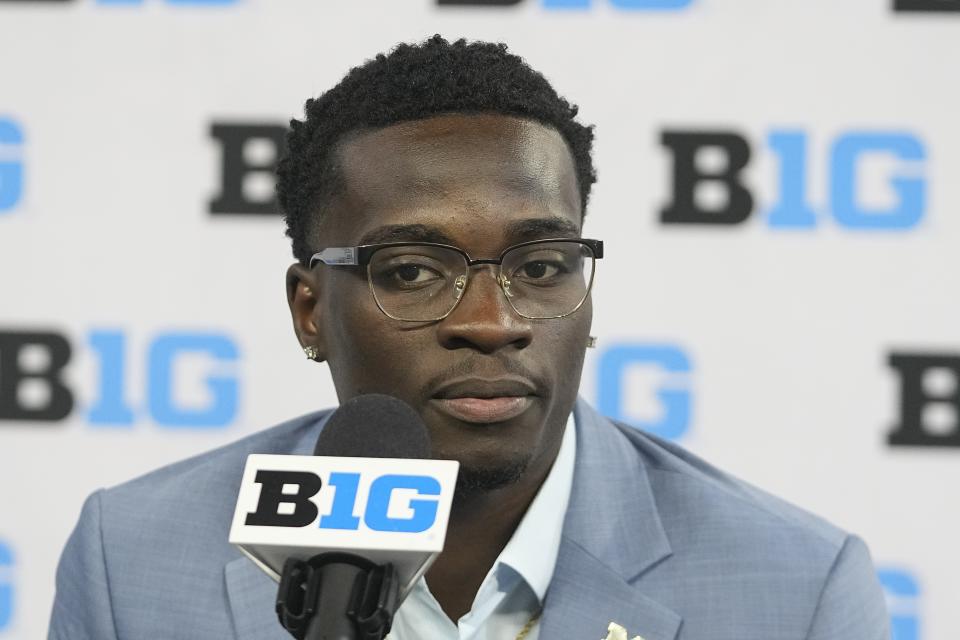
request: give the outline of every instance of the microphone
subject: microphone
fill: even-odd
[[[279,584],[277,610],[281,623],[297,640],[380,640],[389,630],[394,612],[443,547],[459,465],[456,461],[429,459],[431,447],[426,427],[413,409],[394,397],[371,394],[350,399],[331,415],[318,438],[314,456],[248,455],[229,540]]]
[[[430,459],[431,441],[426,427],[418,415],[409,405],[391,396],[380,394],[369,394],[356,397],[343,404],[329,418],[318,438],[314,451],[315,456],[385,458]]]

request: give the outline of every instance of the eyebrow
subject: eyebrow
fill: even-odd
[[[424,242],[453,245],[457,244],[451,237],[436,227],[420,224],[409,224],[407,225],[387,225],[376,228],[363,235],[358,244],[363,245],[396,242]],[[567,219],[559,217],[549,217],[547,218],[532,218],[511,222],[505,226],[507,237],[517,242],[553,237],[579,237],[579,227]]]
[[[373,229],[361,237],[359,244],[363,245],[393,242],[426,242],[451,245],[455,244],[451,237],[436,228],[421,224],[410,224],[408,225],[387,225]]]
[[[580,231],[579,226],[564,218],[558,217],[548,217],[544,218],[532,218],[516,221],[507,225],[508,235],[521,241],[552,237],[579,237]]]

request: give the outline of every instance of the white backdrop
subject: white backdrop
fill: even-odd
[[[955,61],[960,53],[960,14],[896,12],[888,0],[693,0],[655,11],[628,0],[594,0],[575,10],[547,0],[526,0],[509,7],[440,7],[437,0],[223,1],[0,1],[0,387],[15,388],[1,406],[0,467],[0,638],[35,639],[46,634],[56,561],[87,493],[336,401],[325,367],[304,360],[291,330],[282,285],[290,254],[279,216],[210,215],[223,175],[221,144],[209,132],[214,123],[281,125],[353,66],[397,43],[433,35],[505,41],[581,108],[582,119],[597,124],[596,160],[599,176],[584,235],[607,241],[595,289],[595,330],[600,346],[587,357],[582,394],[610,413],[671,436],[723,468],[865,537],[890,591],[895,640],[952,640],[960,636],[959,485],[958,371],[948,358],[922,377],[924,393],[945,401],[929,403],[911,433],[927,433],[928,446],[890,446],[887,436],[901,420],[902,377],[888,362],[892,353],[953,358],[960,354],[958,282],[960,110]],[[757,203],[741,224],[663,224],[660,212],[672,199],[674,154],[660,142],[664,131],[730,131],[747,140],[752,154],[741,176]],[[46,420],[11,419],[16,405],[40,410],[59,393],[40,377],[18,383],[21,371],[46,371],[63,348],[15,347],[23,332],[57,333],[72,347],[61,377],[75,398],[68,415]],[[799,187],[813,212],[801,228],[785,228],[767,213]],[[776,146],[785,131],[805,150],[805,181],[780,175],[799,154]],[[701,186],[696,197],[706,206],[723,206],[723,184]],[[271,145],[255,142],[246,147],[247,161],[270,163]],[[725,154],[714,149],[697,158],[703,170],[723,169]],[[250,198],[270,190],[270,179],[254,174],[246,184]],[[842,148],[865,140],[875,146],[849,161]],[[845,187],[855,195],[852,215],[840,206]],[[598,380],[618,392],[600,398]]]

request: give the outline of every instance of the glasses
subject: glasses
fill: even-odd
[[[448,316],[460,301],[468,285],[471,267],[483,265],[496,265],[496,280],[512,308],[522,317],[533,319],[563,318],[577,311],[585,301],[592,287],[595,260],[603,257],[603,241],[586,239],[544,239],[513,245],[502,252],[498,259],[472,259],[465,251],[453,246],[434,243],[400,242],[324,249],[312,256],[309,265],[312,270],[319,262],[331,266],[366,266],[369,287],[379,309],[390,318],[403,321],[422,322],[438,321]]]

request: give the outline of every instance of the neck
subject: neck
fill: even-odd
[[[455,500],[448,527],[445,548],[425,575],[431,592],[449,618],[455,622],[470,610],[482,582],[515,531],[550,470],[549,466],[545,469],[534,470],[528,469],[517,483],[494,490],[461,497]],[[550,466],[556,456],[550,458]]]

